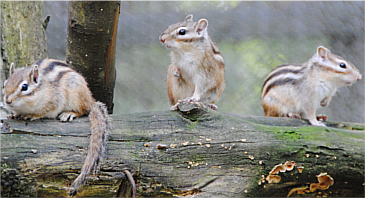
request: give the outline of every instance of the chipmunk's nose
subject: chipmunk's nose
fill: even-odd
[[[167,40],[163,39],[164,33],[163,33],[159,36],[159,40],[163,43]]]
[[[359,75],[359,78],[358,76],[356,80],[359,81],[362,77],[362,75]]]
[[[6,104],[10,105],[12,102],[11,100],[5,100]]]
[[[5,95],[4,98],[5,103],[9,105],[12,103],[12,100],[9,100],[8,95]]]

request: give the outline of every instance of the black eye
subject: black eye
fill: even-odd
[[[27,84],[23,84],[22,87],[21,91],[27,91],[28,87],[28,85]]]
[[[185,35],[186,32],[185,29],[181,29],[179,32],[179,35]]]
[[[339,65],[341,68],[346,68],[346,64],[342,63]]]

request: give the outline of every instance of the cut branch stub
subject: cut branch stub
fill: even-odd
[[[193,122],[200,120],[209,119],[207,118],[211,119],[212,117],[213,110],[212,110],[208,107],[202,103],[198,102],[187,102],[179,101],[178,108],[178,110],[177,110],[180,114],[181,116]]]

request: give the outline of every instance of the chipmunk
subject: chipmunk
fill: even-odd
[[[75,195],[77,190],[86,180],[92,170],[96,170],[99,166],[105,152],[108,133],[112,126],[110,116],[109,118],[105,104],[95,101],[91,93],[83,76],[73,69],[65,62],[52,59],[42,59],[30,66],[15,69],[13,62],[10,68],[10,76],[4,83],[4,97],[5,107],[15,114],[8,118],[19,119],[27,119],[34,120],[42,118],[59,118],[61,122],[71,121],[75,118],[83,115],[88,114],[91,122],[91,139],[88,153],[80,174],[72,184],[70,189],[71,195]]]
[[[172,64],[169,66],[167,76],[167,92],[172,106],[171,110],[178,110],[178,101],[182,100],[185,102],[200,102],[217,111],[217,107],[214,103],[218,101],[225,87],[225,78],[224,80],[225,67],[223,58],[218,48],[209,36],[207,31],[208,23],[207,19],[201,19],[197,22],[193,22],[193,15],[189,14],[183,22],[179,22],[171,25],[161,34],[159,38],[163,45],[171,50],[171,58]]]
[[[290,117],[307,119],[311,125],[320,126],[327,126],[318,120],[321,118],[326,119],[326,116],[316,116],[316,111],[320,106],[324,107],[328,106],[335,92],[338,87],[347,86],[361,79],[361,75],[359,71],[354,65],[340,57],[331,53],[326,47],[319,46],[316,53],[306,62],[300,65],[288,64],[279,66],[270,72],[263,85],[261,98],[265,116],[280,117]]]

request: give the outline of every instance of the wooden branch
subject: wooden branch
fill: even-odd
[[[364,124],[326,122],[329,127],[318,127],[310,126],[307,121],[292,118],[248,117],[218,112],[198,105],[181,103],[180,111],[174,112],[168,111],[113,115],[114,128],[109,137],[106,160],[102,164],[100,169],[80,190],[76,196],[115,196],[132,197],[132,186],[124,174],[126,169],[132,173],[137,187],[137,196],[179,196],[194,195],[198,197],[275,196],[287,196],[289,192],[303,192],[312,196],[364,196]],[[79,173],[86,155],[90,132],[88,118],[78,118],[73,123],[61,123],[55,120],[39,120],[34,122],[10,120],[2,120],[1,146],[2,176],[2,196],[67,196],[66,189]],[[297,166],[292,171],[280,172],[281,182],[269,184],[265,179],[274,166],[289,160],[295,162]],[[305,187],[317,182],[317,176],[324,171],[334,179],[334,184],[327,189],[309,192],[293,189],[299,187]],[[297,168],[300,164],[305,168],[300,174]]]

